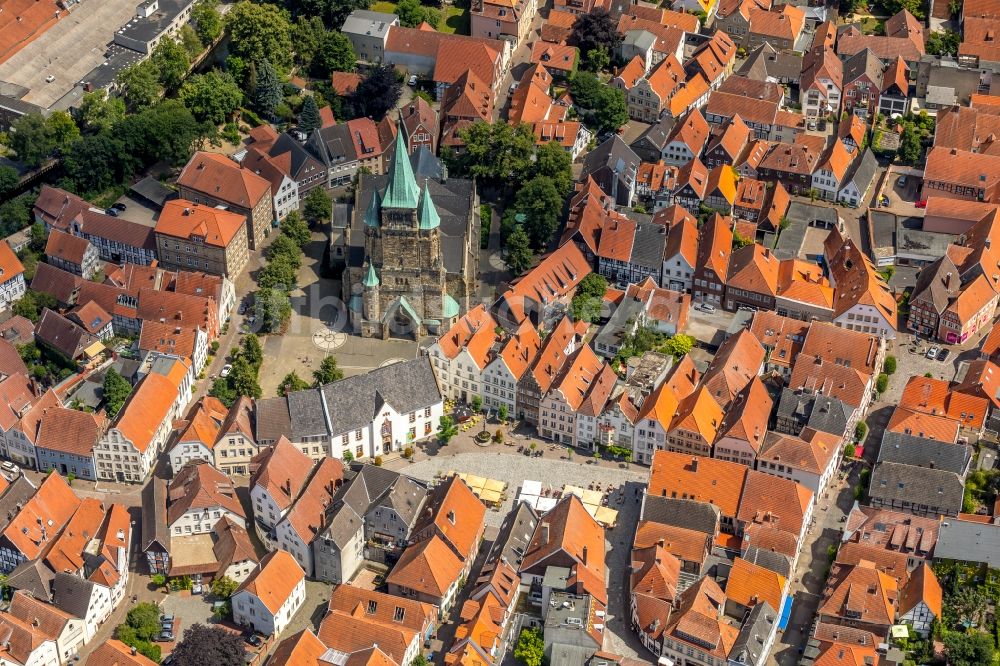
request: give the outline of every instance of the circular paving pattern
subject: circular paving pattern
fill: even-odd
[[[315,346],[324,351],[329,352],[334,351],[345,344],[347,337],[346,333],[327,329],[315,331],[312,335],[312,341]]]
[[[405,359],[399,358],[390,358],[383,362],[377,367],[381,368],[389,366],[397,363],[401,363],[405,361]]]

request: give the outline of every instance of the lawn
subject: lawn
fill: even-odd
[[[438,28],[440,32],[446,33],[468,35],[470,32],[470,22],[468,10],[451,5],[445,5],[440,9],[442,16],[441,23]],[[371,11],[387,13],[395,13],[396,7],[396,3],[385,0],[381,0],[371,5]]]

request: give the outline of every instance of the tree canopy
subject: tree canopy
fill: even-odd
[[[156,103],[162,91],[162,87],[159,81],[159,72],[155,63],[150,59],[135,64],[119,72],[116,79],[127,109],[133,113],[151,106]]]
[[[523,185],[518,192],[515,200],[514,209],[525,216],[524,226],[534,248],[543,250],[550,242],[559,226],[564,200],[552,179],[544,176],[537,176]]]
[[[953,666],[979,666],[983,664],[989,664],[993,662],[995,649],[992,637],[987,634],[974,630],[968,633],[951,631],[945,635],[943,640],[948,661]]]
[[[575,104],[584,110],[583,116],[586,124],[601,131],[616,131],[628,121],[628,109],[623,91],[604,84],[593,74],[589,72],[577,72],[569,85]]]
[[[283,397],[290,393],[307,389],[311,386],[308,382],[300,377],[294,371],[286,374],[277,388],[277,396]]]
[[[574,320],[592,323],[600,318],[603,302],[608,286],[606,278],[598,273],[590,273],[578,284],[576,292],[571,303],[571,312]]]
[[[151,60],[156,67],[159,77],[160,84],[167,90],[174,90],[181,84],[190,66],[190,55],[183,45],[173,39],[165,38],[160,41],[154,49],[151,56]]]
[[[514,657],[525,666],[541,666],[544,660],[544,642],[541,631],[536,628],[526,628],[521,630],[514,651]]]
[[[114,417],[120,410],[126,401],[131,392],[132,387],[128,381],[114,368],[110,368],[105,374],[103,385],[103,395],[106,409],[110,417]]]
[[[258,112],[269,118],[273,118],[277,110],[278,105],[282,103],[283,97],[282,83],[270,61],[266,59],[262,59],[255,64],[252,70],[253,105]]]
[[[311,61],[311,71],[314,77],[327,79],[333,71],[354,71],[357,59],[351,42],[343,33],[330,31],[323,35],[316,47],[315,53]]]
[[[314,382],[312,386],[318,387],[338,381],[343,378],[343,371],[339,368],[335,357],[331,356],[325,356],[320,365],[313,373]]]
[[[589,13],[580,14],[574,22],[572,30],[571,40],[580,50],[582,58],[587,59],[592,50],[604,48],[607,54],[616,52],[621,42],[617,29],[616,23],[607,10],[598,7]]]
[[[460,131],[459,135],[465,145],[463,153],[454,160],[453,166],[458,166],[458,172],[497,184],[509,184],[519,182],[529,174],[533,167],[532,158],[535,152],[535,137],[530,127],[523,124],[514,127],[506,123],[487,123],[479,121]]]
[[[386,64],[372,68],[359,84],[357,88],[348,100],[348,104],[351,117],[368,117],[379,120],[395,107],[402,94],[402,82],[394,67],[390,64]]]
[[[195,29],[199,37],[204,43],[208,43],[212,42],[221,35],[223,28],[223,23],[222,18],[218,10],[216,0],[199,0],[192,9],[191,20],[195,25]]]
[[[84,94],[76,116],[83,130],[94,133],[108,130],[114,125],[125,118],[125,103],[123,98],[116,96],[109,95],[103,89]]]
[[[317,103],[314,95],[307,95],[303,101],[302,109],[299,115],[298,126],[299,130],[307,134],[321,127],[322,121]]]
[[[269,333],[278,333],[282,332],[291,315],[291,303],[287,292],[280,289],[262,288],[255,293],[255,310],[261,324],[261,331]]]
[[[230,35],[229,52],[247,62],[258,62],[266,60],[283,69],[290,65],[293,49],[291,38],[291,25],[287,11],[274,4],[258,3],[243,0],[235,5],[226,15],[225,23]]]
[[[563,196],[567,196],[573,188],[572,159],[569,153],[556,141],[551,141],[538,147],[536,151],[534,164],[532,172],[533,177],[543,176],[551,179],[558,192]]]
[[[314,187],[308,194],[305,199],[303,206],[303,216],[308,220],[312,222],[324,222],[329,221],[332,215],[332,201],[322,187]]]
[[[9,134],[10,146],[15,152],[19,160],[31,167],[36,167],[55,153],[66,151],[79,137],[79,129],[69,114],[62,111],[55,111],[46,118],[36,113],[29,113],[18,118],[12,125],[12,130]]]
[[[516,225],[512,233],[505,240],[505,264],[514,276],[518,276],[526,272],[532,265],[534,257],[529,238],[522,225]]]
[[[311,233],[307,225],[300,215],[297,211],[291,211],[281,223],[281,234],[290,237],[297,245],[301,249],[305,247],[311,240]]]
[[[179,96],[185,107],[189,109],[196,119],[218,125],[224,123],[239,109],[243,102],[243,92],[229,74],[220,73],[217,69],[207,73],[193,75],[180,87]]]
[[[245,666],[246,656],[242,638],[239,634],[221,628],[194,623],[185,631],[183,639],[175,647],[171,654],[176,666]]]

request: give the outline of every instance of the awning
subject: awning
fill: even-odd
[[[778,629],[783,631],[787,628],[790,618],[793,599],[791,596],[786,597],[779,621]]]
[[[89,358],[94,358],[99,355],[105,351],[105,347],[100,341],[96,341],[84,350],[84,354]]]
[[[484,489],[480,495],[480,499],[484,502],[494,504],[499,504],[502,500],[502,496],[500,492],[494,490]]]
[[[483,490],[490,491],[494,491],[498,493],[502,493],[506,488],[506,483],[498,480],[492,479],[487,479]]]

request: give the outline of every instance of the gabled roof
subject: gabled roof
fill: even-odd
[[[432,598],[443,598],[449,587],[458,579],[464,564],[437,534],[408,547],[386,577],[386,584],[395,585],[425,594]]]
[[[245,216],[224,210],[180,199],[174,199],[166,203],[156,223],[156,233],[171,237],[223,248],[228,247],[235,237],[244,233],[246,222]]]
[[[725,590],[727,598],[741,605],[749,608],[766,601],[772,608],[781,608],[786,581],[784,577],[762,566],[753,563],[740,557],[734,559]]]
[[[474,556],[483,526],[486,508],[459,476],[453,476],[449,480],[434,487],[430,492],[422,510],[422,514],[412,530],[414,534],[419,534],[426,530],[430,530],[438,534],[455,552],[464,561]]]
[[[224,155],[197,151],[182,170],[177,182],[179,186],[191,189],[241,208],[253,208],[270,190],[270,182],[250,171],[244,169]]]
[[[252,474],[249,485],[251,489],[257,486],[263,487],[279,508],[284,509],[291,506],[307,481],[307,476],[303,472],[311,467],[312,463],[310,459],[288,440],[285,436],[281,436],[274,445],[258,453],[251,462]]]
[[[592,517],[579,498],[571,494],[560,500],[555,507],[539,518],[521,564],[520,572],[542,573],[547,566],[554,565],[575,568],[580,579],[594,583],[585,585],[586,591],[603,603],[607,603],[605,558],[605,537],[603,527]],[[588,576],[581,575],[581,570],[587,570]]]
[[[44,418],[41,418],[35,443],[36,447],[90,458],[93,451],[93,447],[103,433],[106,426],[106,419],[102,416],[60,407],[54,407],[45,411]]]
[[[750,470],[744,465],[716,459],[694,457],[680,453],[661,451],[655,451],[653,458],[647,492],[652,495],[709,502],[718,507],[724,516],[735,517],[738,511],[745,481]]]
[[[755,376],[735,398],[725,415],[719,429],[719,437],[729,437],[748,442],[755,450],[759,450],[763,444],[767,430],[768,422],[773,406],[773,401],[760,378]]]
[[[727,281],[728,286],[752,292],[776,296],[778,289],[779,260],[769,249],[762,245],[755,243],[739,249],[732,253],[729,264],[729,273]]]
[[[48,475],[31,498],[23,506],[3,531],[3,536],[21,553],[29,560],[38,556],[55,537],[80,506],[81,501],[76,497],[66,482],[58,472]]]
[[[837,455],[841,439],[835,435],[808,428],[804,428],[798,437],[774,432],[768,432],[758,456],[759,460],[783,464],[820,476],[827,468],[832,457]]]
[[[766,10],[751,6],[749,10],[749,34],[788,40],[793,43],[801,33],[805,22],[805,12],[797,6],[788,3]]]
[[[468,312],[455,323],[452,327],[439,338],[438,343],[445,358],[454,360],[462,350],[466,351],[480,370],[484,368],[492,358],[490,353],[494,345],[500,339],[495,330],[498,325],[484,305],[480,304]]]
[[[86,251],[90,247],[90,243],[84,238],[66,233],[54,227],[49,233],[44,253],[48,257],[54,257],[73,264],[82,265]]]
[[[828,581],[819,610],[819,614],[844,618],[849,617],[869,625],[888,627],[894,623],[899,593],[896,580],[878,571],[872,562],[863,561],[855,566],[835,566]]]
[[[701,229],[701,234],[698,244],[698,252],[695,266],[700,270],[712,270],[724,283],[727,279],[732,245],[733,233],[731,227],[731,218],[725,217],[718,214],[713,214]]]
[[[169,415],[180,389],[180,378],[154,373],[150,373],[142,379],[133,390],[125,404],[121,409],[113,426],[141,453],[145,451],[151,443],[154,435],[162,423]]]
[[[274,666],[312,666],[320,664],[320,659],[328,649],[310,629],[307,628],[281,641],[271,655],[268,663]]]
[[[167,518],[168,525],[172,525],[190,510],[213,509],[217,507],[243,518],[246,516],[230,479],[207,461],[195,460],[185,465],[169,484],[168,492],[169,502]]]
[[[291,595],[298,583],[304,580],[304,573],[290,553],[283,550],[276,550],[267,554],[233,594],[234,598],[238,594],[245,592],[257,597],[272,614],[276,614]]]

